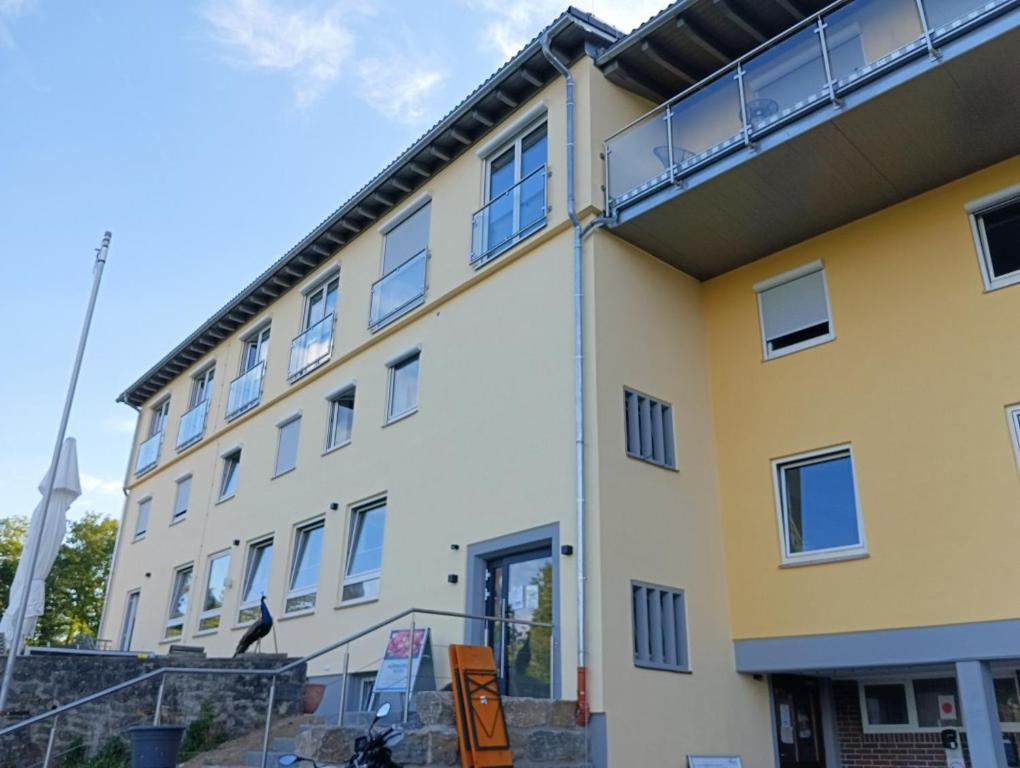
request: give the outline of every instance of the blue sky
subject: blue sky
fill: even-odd
[[[376,173],[567,6],[553,0],[465,0],[378,2],[367,0],[181,0],[175,2],[0,0],[0,265],[3,269],[0,322],[8,329],[0,387],[0,516],[30,513],[39,498],[35,487],[47,467],[90,284],[93,252],[106,228],[115,234],[68,434],[77,436],[84,494],[74,508],[118,516],[135,412],[113,401],[123,389]],[[579,0],[574,3],[627,31],[649,17],[666,0]]]

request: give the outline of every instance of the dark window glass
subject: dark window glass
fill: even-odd
[[[917,714],[918,727],[961,727],[958,710],[956,681],[953,677],[948,678],[918,679],[913,681]]]
[[[991,270],[994,277],[1001,277],[1020,270],[1020,199],[984,213],[981,218]]]
[[[905,687],[900,684],[875,684],[864,686],[865,707],[869,725],[904,725],[909,724],[909,717]]]

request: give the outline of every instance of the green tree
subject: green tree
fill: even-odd
[[[9,599],[9,593],[21,554],[24,540],[28,529],[28,519],[23,516],[11,516],[0,520],[0,612],[6,609]]]

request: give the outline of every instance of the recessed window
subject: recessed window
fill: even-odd
[[[176,522],[183,519],[186,515],[189,507],[192,482],[192,476],[188,475],[180,478],[177,482],[172,522]]]
[[[633,637],[634,641],[634,666],[671,671],[689,671],[684,591],[637,582],[631,583]]]
[[[342,589],[341,601],[345,602],[377,598],[379,589],[386,510],[386,501],[384,499],[352,510],[350,523],[345,571]]]
[[[189,599],[193,569],[190,565],[175,570],[166,626],[164,633],[164,639],[170,639],[179,638],[183,633],[183,627],[186,616]]]
[[[146,533],[151,510],[152,499],[149,497],[140,501],[138,505],[136,527],[134,537],[136,539],[142,538]]]
[[[906,686],[901,683],[880,683],[862,685],[863,702],[868,724],[875,726],[883,726],[906,725],[910,723]]]
[[[388,401],[387,412],[387,421],[391,421],[413,412],[417,409],[420,365],[420,352],[415,352],[395,362],[390,364]]]
[[[969,206],[976,244],[981,260],[982,271],[986,286],[989,290],[1020,282],[1020,191],[1010,189],[1004,198]]]
[[[625,429],[626,435],[626,451],[629,456],[660,466],[672,469],[676,468],[675,450],[673,429],[672,408],[669,404],[625,388],[624,394]]]
[[[170,398],[168,397],[153,407],[150,419],[149,438],[162,434],[165,430],[169,416]]]
[[[383,275],[372,287],[371,294],[369,328],[375,330],[423,303],[426,290],[426,274],[431,206],[429,201],[384,233]]]
[[[298,528],[295,537],[294,552],[290,570],[288,593],[284,612],[290,613],[308,610],[315,608],[324,524],[321,520],[315,523]]]
[[[962,725],[959,715],[957,687],[955,677],[915,679],[913,685],[917,716],[917,725],[922,728],[935,728],[958,727]]]
[[[348,444],[352,440],[352,435],[356,388],[352,386],[329,398],[329,410],[326,439],[326,451]]]
[[[208,563],[206,587],[203,597],[202,608],[199,618],[198,632],[210,632],[219,628],[229,567],[229,553],[223,552],[210,557]]]
[[[159,460],[159,455],[169,416],[170,398],[166,397],[151,408],[148,435],[138,446],[135,467],[135,474],[139,475],[151,469],[157,465]]]
[[[229,384],[226,418],[232,419],[256,406],[261,400],[270,336],[270,327],[266,325],[250,335],[244,340],[239,375]]]
[[[140,598],[140,591],[136,590],[128,594],[125,609],[120,640],[119,650],[124,651],[130,650],[133,638],[133,634],[135,626]]]
[[[241,455],[240,449],[227,453],[223,458],[223,464],[219,496],[220,501],[235,496],[236,491]]]
[[[849,446],[837,449],[794,457],[775,462],[776,478],[784,562],[789,563],[858,556],[866,552],[858,505],[852,456]]]
[[[260,615],[260,600],[267,593],[274,541],[270,538],[253,543],[249,547],[245,568],[238,619],[239,623],[247,623],[255,620]]]
[[[288,381],[294,381],[328,361],[331,355],[334,325],[339,297],[339,275],[323,281],[307,293],[305,299],[305,306],[302,318],[302,332],[292,341],[288,377]]]
[[[215,366],[211,365],[193,377],[192,385],[192,389],[189,407],[193,408],[209,400],[211,394],[215,370]]]
[[[274,476],[278,476],[295,468],[296,467],[301,418],[296,416],[278,427],[278,443]]]
[[[815,262],[756,285],[765,358],[769,359],[794,352],[833,339],[832,325],[823,265],[819,262]]]
[[[1012,674],[1007,677],[997,677],[993,680],[999,718],[1001,723],[1010,724],[1020,723],[1020,695],[1018,691],[1016,674]]]

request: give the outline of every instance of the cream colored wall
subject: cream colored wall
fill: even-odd
[[[985,293],[964,203],[1020,182],[1020,158],[1014,158],[714,279],[705,286],[705,308],[733,631],[736,638],[810,634],[1018,618],[1010,584],[1020,538],[1020,481],[1004,408],[1020,400],[1020,360],[1012,352],[1020,315],[1020,287]],[[869,558],[848,562],[782,568],[770,459],[846,442],[851,442]],[[836,340],[763,363],[754,283],[816,259],[824,262]]]
[[[593,236],[591,269],[595,317],[589,346],[595,378],[590,395],[598,426],[590,437],[596,455],[597,497],[591,504],[598,525],[598,568],[593,571],[592,592],[601,596],[601,617],[593,632],[598,634],[603,658],[599,699],[607,716],[610,765],[652,763],[666,754],[741,754],[749,768],[773,765],[767,684],[734,672],[715,465],[700,283],[611,235],[600,232]],[[691,675],[634,667],[630,588],[632,579],[683,589],[687,606]],[[626,456],[623,397],[625,385],[673,404],[678,471],[670,471]]]

